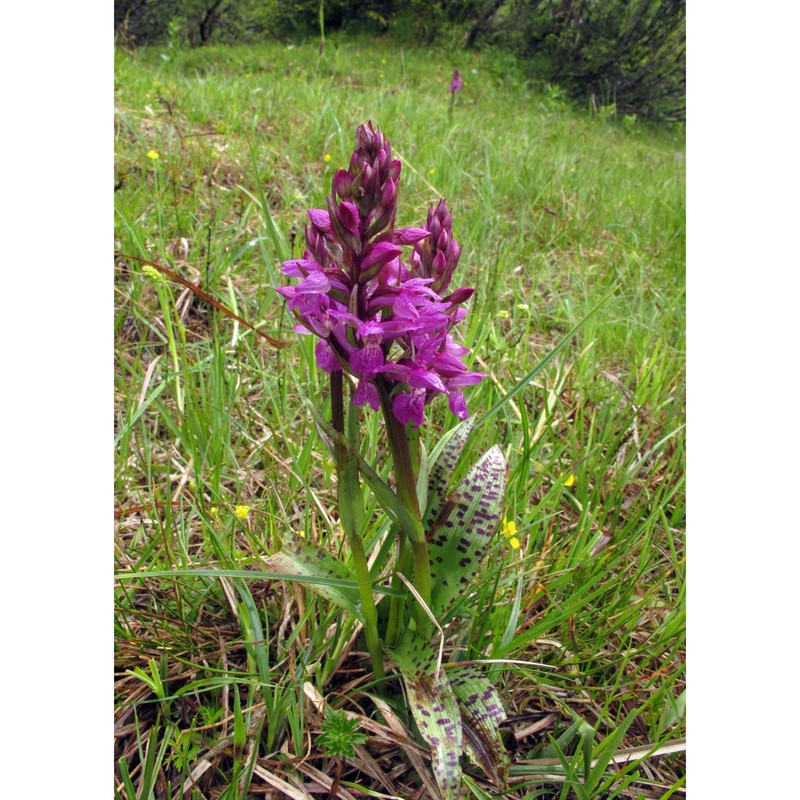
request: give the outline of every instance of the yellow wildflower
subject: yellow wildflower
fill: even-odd
[[[497,312],[497,317],[501,319],[508,319],[510,318],[510,314],[507,310],[503,309],[502,309]]]
[[[217,518],[219,513],[219,509],[216,507],[212,507],[210,510],[210,515],[215,518]]]
[[[517,527],[514,521],[509,521],[504,516],[502,532],[511,547],[516,550],[520,548],[520,542],[516,535],[518,531]]]
[[[236,518],[241,520],[245,520],[249,519],[250,507],[246,505],[236,505],[234,508],[234,514]]]
[[[323,159],[326,163],[330,161],[331,160],[331,156],[329,153],[325,153],[323,157]]]
[[[432,175],[435,174],[436,170],[436,168],[432,168],[428,170],[428,174]]]
[[[573,486],[575,482],[575,478],[574,474],[570,473],[562,482],[565,487],[569,487]]]
[[[155,160],[159,159],[159,153],[156,151],[152,149],[148,151],[147,156],[149,158]]]

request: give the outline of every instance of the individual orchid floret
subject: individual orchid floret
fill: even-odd
[[[354,394],[353,401],[353,405],[360,407],[368,405],[375,411],[380,410],[380,401],[378,392],[376,386],[372,381],[364,380],[360,380]]]
[[[409,228],[397,229],[392,232],[392,243],[398,245],[412,245],[430,236],[430,232],[424,228],[414,227],[407,227]]]
[[[342,365],[336,353],[326,339],[322,339],[316,346],[315,351],[318,366],[324,371],[328,373],[338,372],[342,370]]]
[[[400,393],[393,399],[392,410],[396,418],[404,424],[411,424],[414,429],[418,429],[424,420],[424,409],[426,394],[424,389],[416,389],[409,392],[404,392]]]
[[[363,284],[375,278],[385,265],[402,254],[402,248],[388,241],[375,242],[367,248],[361,261],[359,276],[358,281]]]
[[[358,330],[358,336],[364,346],[352,353],[350,359],[350,364],[354,373],[362,375],[364,380],[371,380],[380,370],[384,364],[384,355],[381,343],[383,336],[383,331],[380,323],[372,320],[360,326]]]

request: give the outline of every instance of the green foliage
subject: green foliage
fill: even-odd
[[[405,3],[395,3],[396,8],[394,13],[392,30],[394,35],[399,41],[431,44],[437,40],[441,41],[445,15],[444,3],[427,0],[409,0]]]
[[[317,742],[327,755],[334,757],[351,758],[355,757],[355,746],[364,744],[367,740],[366,734],[357,732],[360,723],[358,718],[350,718],[342,711],[327,706],[321,728],[321,733],[317,738]]]
[[[388,29],[393,16],[393,3],[376,0],[361,0],[355,3],[344,0],[285,0],[115,0],[115,27],[117,34],[123,36],[127,44],[148,45],[167,43],[183,40],[191,46],[225,43],[248,43],[270,38],[318,37],[322,31],[344,29],[369,33],[380,33]]]
[[[272,35],[280,18],[280,3],[275,0],[170,0],[115,0],[114,13],[116,35],[123,37],[126,44],[138,45],[167,44],[171,50],[176,43],[186,43],[191,46],[206,45],[222,41],[253,41],[264,35]]]
[[[526,58],[537,75],[562,85],[576,98],[588,99],[595,110],[612,105],[621,112],[634,113],[650,118],[684,119],[685,112],[685,0],[610,0],[603,2],[576,0],[512,0],[493,3],[491,16],[481,24],[475,23],[470,33],[471,41],[483,40],[507,47]]]
[[[319,594],[352,614],[358,619],[362,619],[362,615],[358,608],[358,592],[342,587],[341,582],[346,581],[354,582],[354,575],[351,569],[339,559],[311,543],[305,542],[303,538],[291,532],[287,532],[283,535],[284,541],[280,550],[265,560],[265,566],[268,571],[305,578],[333,579],[339,583],[334,584],[318,583],[313,584],[314,590]]]

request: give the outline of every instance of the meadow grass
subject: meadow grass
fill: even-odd
[[[510,796],[521,798],[654,798],[685,794],[685,478],[684,285],[685,179],[682,129],[649,128],[570,106],[556,88],[529,81],[514,62],[495,54],[403,48],[392,42],[330,38],[321,56],[317,44],[117,52],[115,71],[116,252],[168,266],[282,346],[274,345],[172,280],[148,273],[135,258],[115,257],[115,472],[116,796],[218,798],[328,796],[406,796],[425,785],[426,761],[402,733],[414,729],[400,697],[376,698],[355,623],[298,582],[264,579],[261,563],[288,527],[343,555],[335,513],[334,471],[303,398],[324,410],[327,377],[316,368],[311,337],[299,337],[275,287],[285,282],[278,264],[287,251],[301,255],[306,208],[323,206],[334,171],[348,162],[357,125],[370,119],[384,130],[403,163],[398,225],[420,224],[431,202],[446,197],[462,252],[457,284],[477,287],[462,333],[475,368],[490,375],[466,397],[477,418],[507,393],[599,302],[612,293],[552,363],[479,428],[470,447],[476,454],[499,442],[509,462],[507,518],[517,525],[521,548],[511,549],[501,534],[462,618],[448,633],[448,660],[496,659],[489,667],[509,710],[508,741],[514,752]],[[356,715],[368,739],[353,758],[337,758],[318,745],[322,701]],[[376,419],[366,419],[362,453],[386,475],[389,464]],[[384,540],[388,524],[370,500],[367,552]],[[426,435],[429,447],[455,421],[440,400]],[[482,774],[469,771],[464,790],[474,798],[497,796]],[[457,66],[466,82],[449,113],[448,79]]]

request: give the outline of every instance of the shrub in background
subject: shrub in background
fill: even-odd
[[[559,84],[576,99],[590,99],[595,109],[614,103],[619,113],[634,113],[647,118],[685,119],[685,0],[507,0],[493,0],[484,4],[484,12],[476,17],[467,37],[467,46],[489,43],[508,48],[528,62],[537,76]]]

